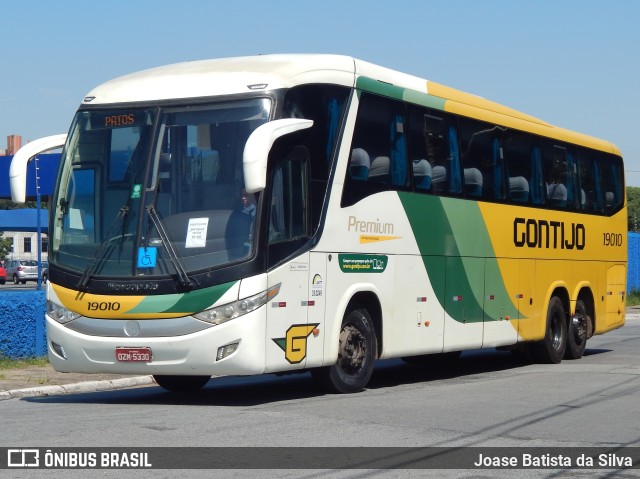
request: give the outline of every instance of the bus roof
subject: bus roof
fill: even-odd
[[[346,56],[321,54],[274,54],[256,56],[227,58],[186,62],[158,67],[119,77],[99,85],[86,95],[83,104],[99,105],[131,103],[218,96],[291,87],[307,83],[328,83],[361,88],[458,114],[620,155],[619,149],[609,142],[554,126],[537,118],[480,97],[420,78]]]

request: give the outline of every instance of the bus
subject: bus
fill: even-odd
[[[609,142],[553,126],[537,118],[474,95],[346,56],[297,54],[231,58],[180,63],[122,76],[96,87],[84,97],[67,133],[50,210],[46,329],[50,362],[57,371],[153,375],[159,385],[171,391],[192,391],[203,387],[212,376],[308,371],[331,391],[350,394],[366,388],[378,359],[396,358],[425,363],[472,349],[507,348],[544,364],[582,358],[588,338],[624,326],[627,254],[627,217],[623,162],[619,149]]]

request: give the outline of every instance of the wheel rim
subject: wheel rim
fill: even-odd
[[[563,342],[562,331],[562,319],[559,314],[554,314],[551,322],[550,323],[550,335],[552,348],[555,350],[559,350],[561,347]]]
[[[366,360],[367,352],[366,338],[359,329],[352,325],[345,325],[340,334],[339,347],[339,354],[338,363],[345,374],[353,376],[357,375],[362,369]]]
[[[576,312],[572,320],[573,329],[573,336],[576,344],[581,345],[586,339],[586,320],[585,315],[580,312]]]

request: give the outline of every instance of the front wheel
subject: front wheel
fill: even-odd
[[[564,357],[568,359],[580,359],[583,355],[586,348],[588,326],[591,320],[584,303],[582,300],[578,300],[576,304],[574,316],[570,320],[568,324],[567,339],[567,345]]]
[[[205,386],[210,379],[210,376],[186,376],[164,375],[154,375],[153,377],[158,385],[171,392],[186,393],[196,391]]]
[[[377,354],[377,341],[372,321],[366,309],[359,307],[355,307],[346,314],[343,320],[339,338],[339,348],[337,362],[331,366],[317,369],[313,371],[314,377],[320,381],[326,388],[333,392],[344,393],[352,393],[361,391],[366,385],[372,375]]]
[[[567,339],[567,325],[565,309],[561,300],[557,296],[553,296],[550,301],[547,314],[546,330],[544,339],[532,344],[531,351],[535,360],[542,363],[551,363],[555,364],[560,363],[565,353]]]

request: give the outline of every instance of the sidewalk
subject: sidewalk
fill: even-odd
[[[57,372],[49,365],[44,366],[29,366],[24,368],[0,370],[0,400],[26,397],[60,395],[76,393],[115,390],[119,389],[152,385],[156,384],[151,376],[132,376],[109,374],[97,374],[63,373]],[[627,307],[626,314],[627,321],[634,320],[640,320],[640,306]]]
[[[103,391],[149,385],[155,385],[155,382],[151,376],[132,376],[109,374],[97,374],[63,373],[55,371],[51,365],[44,366],[29,366],[24,368],[0,370],[0,400],[26,397],[60,395],[74,393]]]

